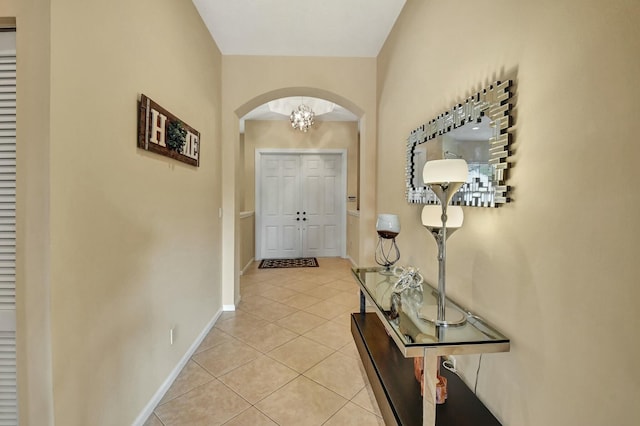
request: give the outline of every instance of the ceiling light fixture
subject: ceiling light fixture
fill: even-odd
[[[298,107],[291,112],[290,116],[291,126],[296,129],[307,132],[310,127],[314,124],[314,120],[315,114],[310,107],[301,103]]]

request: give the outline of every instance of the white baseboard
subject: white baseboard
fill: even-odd
[[[356,262],[348,255],[347,254],[346,259],[350,261],[353,266],[356,267],[358,266]]]
[[[179,361],[175,368],[171,371],[169,375],[144,408],[133,423],[133,426],[142,426],[152,414],[154,410],[163,397],[196,350],[214,325],[222,313],[222,310],[219,310],[205,327],[189,348],[183,357]]]
[[[240,275],[244,275],[244,274],[247,270],[252,264],[255,260],[255,258],[251,258],[251,259],[240,272]]]
[[[222,310],[225,311],[235,311],[236,309],[235,305],[223,305]]]

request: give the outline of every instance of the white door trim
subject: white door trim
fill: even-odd
[[[255,238],[255,260],[261,260],[262,258],[260,250],[262,237],[260,232],[262,223],[261,216],[261,196],[260,191],[261,173],[261,161],[262,155],[280,155],[284,154],[297,155],[326,154],[336,154],[340,155],[342,166],[342,173],[340,187],[340,222],[342,228],[340,246],[340,257],[346,258],[346,210],[347,188],[347,177],[348,173],[347,166],[347,149],[308,149],[286,148],[263,148],[255,150],[255,164],[254,168],[255,172]]]

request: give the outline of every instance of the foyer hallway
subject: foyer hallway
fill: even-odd
[[[350,262],[339,258],[319,258],[319,268],[259,269],[256,262],[240,279],[241,302],[236,311],[223,313],[144,426],[213,425],[275,425],[286,426],[290,425],[363,426],[384,424],[362,366],[350,332],[350,313],[359,310],[358,288],[350,274]]]

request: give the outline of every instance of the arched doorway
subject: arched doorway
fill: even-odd
[[[365,104],[369,113],[365,114],[365,110],[352,101],[331,91],[310,87],[288,87],[265,92],[246,101],[239,102],[233,112],[223,109],[223,157],[222,161],[223,195],[223,207],[224,213],[222,223],[223,238],[222,281],[222,291],[223,309],[233,310],[240,297],[239,286],[239,277],[243,266],[240,262],[241,233],[240,222],[248,219],[241,216],[241,198],[244,196],[240,173],[241,159],[245,157],[241,153],[240,118],[258,106],[275,99],[292,96],[318,97],[340,104],[354,113],[360,119],[357,127],[358,147],[355,154],[358,163],[365,165],[355,171],[358,181],[362,181],[362,175],[370,184],[375,174],[375,98],[367,96]],[[351,248],[355,254],[355,263],[369,255],[367,248],[374,245],[368,242],[369,235],[359,230],[374,226],[375,218],[375,200],[374,187],[370,185],[360,188],[359,182],[355,187],[364,193],[363,203],[366,211],[355,216],[348,215],[348,220],[354,220],[352,227],[356,229]],[[229,215],[225,212],[235,212]]]
[[[346,257],[346,212],[357,210],[358,176],[358,133],[359,117],[335,102],[306,96],[274,99],[255,108],[240,119],[240,185],[241,270],[245,270],[254,259],[297,257]],[[292,118],[301,108],[309,112],[313,122],[302,130]]]

